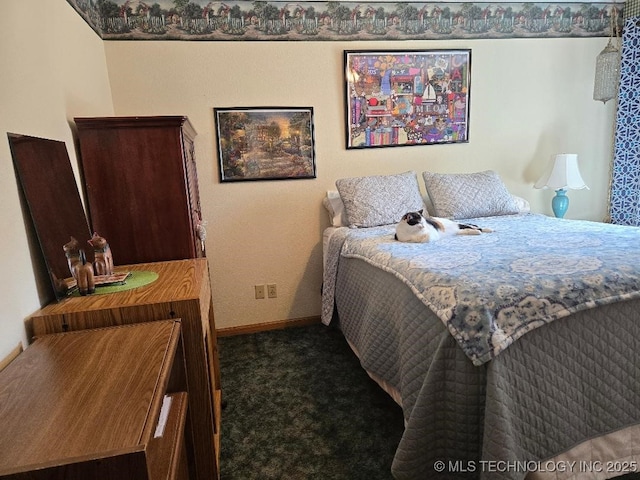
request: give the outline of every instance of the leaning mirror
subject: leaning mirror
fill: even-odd
[[[82,245],[86,245],[91,235],[65,144],[64,142],[30,136],[8,133],[10,147],[17,176],[22,188],[57,300],[66,295],[67,285],[63,280],[71,275],[63,247],[73,237]],[[91,249],[87,248],[87,256],[92,255]]]

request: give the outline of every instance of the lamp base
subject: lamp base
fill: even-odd
[[[552,200],[552,208],[554,215],[558,218],[563,218],[568,208],[569,203],[569,199],[566,195],[566,189],[557,189],[555,195]]]

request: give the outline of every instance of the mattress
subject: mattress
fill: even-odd
[[[338,253],[334,283],[326,276],[333,294],[331,309],[346,338],[371,376],[380,380],[402,406],[407,427],[394,458],[393,474],[396,479],[451,478],[609,478],[638,469],[637,425],[640,420],[640,352],[638,348],[640,299],[629,298],[580,310],[530,331],[489,360],[476,365],[463,350],[440,317],[419,298],[410,284],[391,271],[382,269],[361,258],[339,255],[343,248],[329,243],[326,252],[329,265]],[[435,471],[442,461],[446,471]],[[330,306],[322,305],[325,318]]]

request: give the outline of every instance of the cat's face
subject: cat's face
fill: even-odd
[[[76,252],[78,251],[79,245],[78,241],[73,237],[70,237],[70,241],[62,246],[65,253]]]
[[[408,225],[412,225],[412,226],[420,224],[424,221],[423,220],[422,209],[421,211],[415,212],[409,212],[405,214],[402,218],[402,221],[405,221]]]
[[[106,245],[106,239],[102,237],[98,236],[94,234],[90,240],[88,240],[88,243],[95,248],[104,248]]]

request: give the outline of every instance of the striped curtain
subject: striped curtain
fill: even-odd
[[[610,199],[610,214],[611,223],[626,225],[640,226],[640,0],[627,0],[624,7],[624,26],[622,36],[620,76],[620,85],[618,95],[618,107],[616,117],[614,155],[611,184]]]

